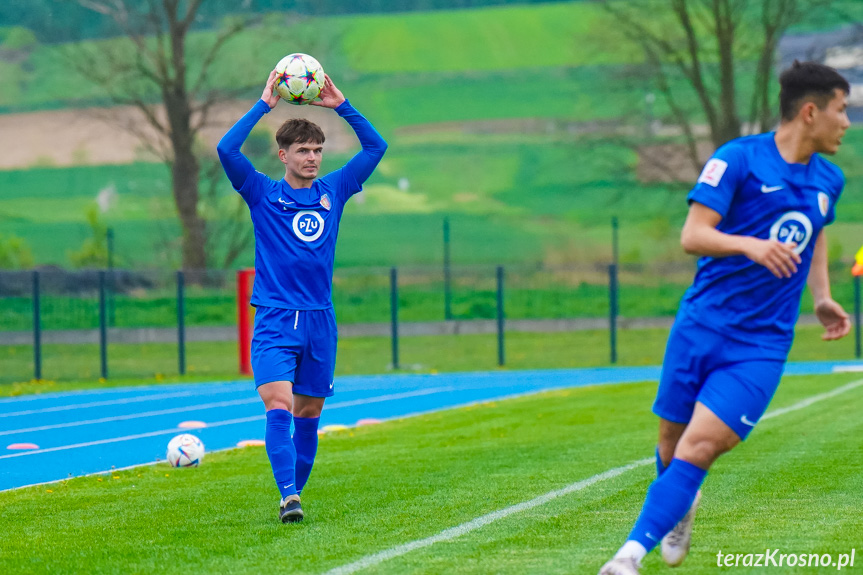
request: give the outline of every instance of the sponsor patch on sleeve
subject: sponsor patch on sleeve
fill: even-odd
[[[707,162],[696,183],[705,183],[713,187],[717,187],[728,166],[727,162],[716,158],[712,158]]]

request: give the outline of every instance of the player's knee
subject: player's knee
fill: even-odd
[[[311,418],[316,418],[321,416],[324,403],[324,398],[297,400],[294,406],[294,417]]]
[[[715,461],[720,456],[730,450],[732,446],[724,441],[712,438],[687,439],[685,438],[679,443],[674,456],[704,469],[709,468]]]
[[[318,409],[304,408],[305,409],[296,410],[294,414],[296,417],[309,418],[315,418],[320,417],[322,411]]]
[[[268,401],[265,401],[265,407],[266,411],[270,411],[275,409],[279,409],[283,410],[290,411],[292,407],[290,402],[276,399],[272,399]]]
[[[275,394],[269,393],[267,394],[260,394],[265,406],[266,411],[277,409],[280,409],[288,411],[292,411],[293,403],[291,394]]]

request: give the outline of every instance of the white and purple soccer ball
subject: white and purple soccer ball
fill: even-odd
[[[172,467],[197,467],[202,461],[204,457],[205,449],[204,445],[198,437],[190,434],[181,434],[172,438],[168,444],[166,458]]]
[[[308,104],[319,96],[325,82],[324,70],[318,61],[311,56],[301,53],[295,53],[287,56],[278,62],[275,68],[279,75],[276,80],[275,88],[281,98],[290,103],[300,105]]]

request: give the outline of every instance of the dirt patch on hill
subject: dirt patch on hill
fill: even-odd
[[[158,161],[141,141],[158,142],[159,136],[137,108],[131,107],[95,108],[0,115],[0,169],[8,170],[38,166],[53,166],[123,164],[139,161]],[[302,116],[319,124],[327,135],[326,150],[337,152],[349,151],[359,145],[349,126],[332,111],[316,107],[281,104],[259,122],[274,132],[286,119]],[[212,111],[209,126],[199,132],[202,142],[215,153],[215,145],[224,134],[253,104],[247,101],[225,102]]]
[[[697,153],[700,160],[698,169],[694,166],[687,146],[680,144],[669,144],[642,146],[637,147],[638,161],[636,172],[638,180],[645,183],[666,182],[679,182],[694,183],[699,175],[702,163],[712,154],[714,149],[711,142],[699,142],[697,146]]]

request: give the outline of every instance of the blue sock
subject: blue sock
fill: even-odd
[[[655,455],[656,459],[657,477],[661,476],[667,468],[664,464],[660,456],[659,447],[657,446]]]
[[[310,418],[294,417],[294,427],[293,442],[296,452],[296,480],[297,492],[300,493],[308,480],[314,461],[318,444],[318,428],[320,417]]]
[[[708,472],[688,462],[675,458],[661,475],[650,486],[640,515],[627,540],[640,542],[649,553],[662,539],[687,513],[707,473]]]
[[[292,415],[287,410],[279,409],[274,409],[266,412],[267,419],[265,439],[266,449],[277,485],[282,497],[297,494],[295,478],[296,452],[290,434]]]

